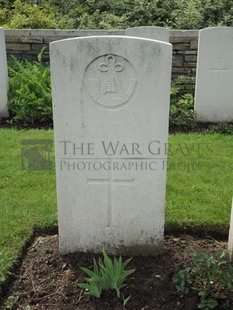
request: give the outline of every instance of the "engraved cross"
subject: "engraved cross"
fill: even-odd
[[[108,185],[108,214],[107,227],[110,227],[112,223],[112,219],[113,203],[113,186],[116,185],[122,185],[126,186],[133,185],[134,181],[134,179],[117,179],[113,178],[113,174],[112,171],[111,166],[110,164],[110,168],[108,171],[108,178],[106,178],[100,179],[102,178],[90,179],[88,177],[87,182],[88,184],[105,185],[105,184]]]
[[[218,64],[217,68],[213,68],[209,69],[213,72],[217,72],[218,73],[217,78],[217,88],[218,92],[220,90],[220,86],[221,76],[223,72],[230,71],[229,68],[224,68],[223,63],[223,59],[221,56],[219,59],[219,66]]]

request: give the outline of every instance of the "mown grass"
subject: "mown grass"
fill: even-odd
[[[217,231],[221,233],[227,233],[229,225],[229,220],[233,190],[233,175],[232,171],[233,165],[233,137],[216,134],[180,134],[176,135],[171,135],[169,140],[173,148],[177,145],[183,145],[185,154],[181,154],[179,148],[174,155],[169,157],[167,180],[166,215],[166,227],[183,228],[191,227],[194,231],[200,229],[208,231]],[[195,146],[189,155],[184,145],[186,143],[190,148],[193,144]],[[175,165],[180,163],[180,166]]]
[[[56,201],[55,178],[54,172],[42,171],[38,172],[30,171],[21,171],[21,139],[53,139],[53,132],[49,131],[35,130],[25,131],[5,130],[1,129],[0,132],[0,248],[3,252],[5,259],[0,260],[0,274],[9,267],[18,255],[26,241],[32,233],[34,227],[45,227],[53,225],[57,222]]]
[[[194,230],[202,229],[211,230],[215,229],[226,233],[228,228],[233,188],[233,175],[232,171],[233,163],[233,137],[216,134],[174,134],[169,137],[170,148],[168,166],[166,205],[166,228],[185,228],[190,227]],[[55,171],[22,171],[21,166],[21,139],[53,139],[53,130],[23,130],[19,131],[7,129],[0,129],[0,135],[0,251],[2,251],[0,262],[0,276],[5,275],[7,271],[19,254],[25,243],[32,233],[35,227],[50,227],[57,224]]]

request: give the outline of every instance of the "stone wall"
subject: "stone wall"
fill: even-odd
[[[109,31],[101,30],[40,30],[5,30],[7,54],[9,58],[10,55],[14,55],[21,60],[22,58],[31,60],[36,59],[38,54],[43,47],[47,47],[44,53],[43,60],[47,62],[49,61],[49,57],[48,46],[50,42],[67,38],[100,35],[124,35],[124,30]],[[195,30],[176,30],[170,32],[170,41],[173,45],[173,66],[172,73],[173,77],[181,75],[195,76],[196,72],[197,51],[198,45],[198,35],[199,31]]]

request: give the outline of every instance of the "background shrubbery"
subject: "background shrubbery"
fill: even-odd
[[[124,28],[136,26],[149,25],[154,25],[167,27],[175,29],[199,29],[212,26],[222,25],[231,26],[233,23],[233,0],[133,0],[26,0],[4,0],[0,2],[0,23],[6,28],[64,28],[68,29],[77,28],[101,29]]]
[[[41,63],[43,49],[38,57],[38,61],[31,62],[27,60],[18,60],[12,56],[9,62],[9,83],[8,106],[12,122],[24,124],[44,123],[52,120],[52,101],[51,92],[50,69]],[[195,125],[194,102],[194,78],[182,76],[172,81],[170,115],[170,126],[183,129],[194,129]]]
[[[8,68],[9,72],[9,83],[8,106],[12,121],[27,124],[46,122],[52,120],[52,97],[51,92],[50,69],[42,64],[41,61],[43,50],[38,57],[38,61],[30,62],[26,60],[19,61],[12,56],[10,60]]]
[[[169,117],[170,127],[174,128],[174,127],[186,130],[194,129],[196,125],[194,107],[195,79],[191,77],[181,76],[172,81],[171,91],[170,108],[170,113]]]
[[[8,71],[9,69],[9,82],[8,107],[10,114],[10,119],[6,121],[13,124],[27,126],[45,124],[45,123],[50,126],[52,123],[52,100],[50,74],[50,68],[44,65],[41,61],[43,50],[42,50],[38,57],[38,61],[31,62],[26,60],[18,60],[12,56],[9,62]],[[169,121],[171,130],[191,131],[198,130],[198,124],[196,121],[194,109],[194,93],[195,81],[193,77],[180,76],[172,81],[171,91],[170,110]],[[206,127],[208,132],[218,132],[224,134],[233,134],[233,124],[220,123]]]

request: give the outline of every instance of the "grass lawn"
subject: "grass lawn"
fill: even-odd
[[[0,252],[3,248],[4,252],[0,257],[0,276],[2,269],[6,270],[19,253],[26,241],[32,233],[34,227],[39,226],[44,227],[53,225],[57,223],[56,202],[55,173],[46,171],[36,172],[21,171],[21,139],[53,139],[53,131],[42,131],[38,130],[22,131],[0,129],[0,141],[1,145],[0,152]]]
[[[233,193],[233,137],[229,135],[227,136],[216,134],[178,134],[176,135],[170,135],[169,140],[173,154],[169,154],[167,181],[166,210],[166,226],[169,228],[179,228],[191,227],[193,231],[198,230],[216,231],[227,234],[229,225],[230,217],[231,204]]]
[[[204,229],[208,230],[215,229],[226,233],[228,228],[233,188],[233,175],[232,171],[233,163],[233,137],[216,134],[174,134],[169,137],[170,147],[169,151],[166,206],[166,228],[179,228],[190,227],[196,229]],[[21,169],[21,139],[53,139],[53,131],[38,130],[20,131],[4,129],[0,129],[0,141],[1,145],[0,152],[0,278],[12,264],[19,254],[23,246],[35,227],[51,227],[57,223],[55,178],[55,171],[25,171]]]

